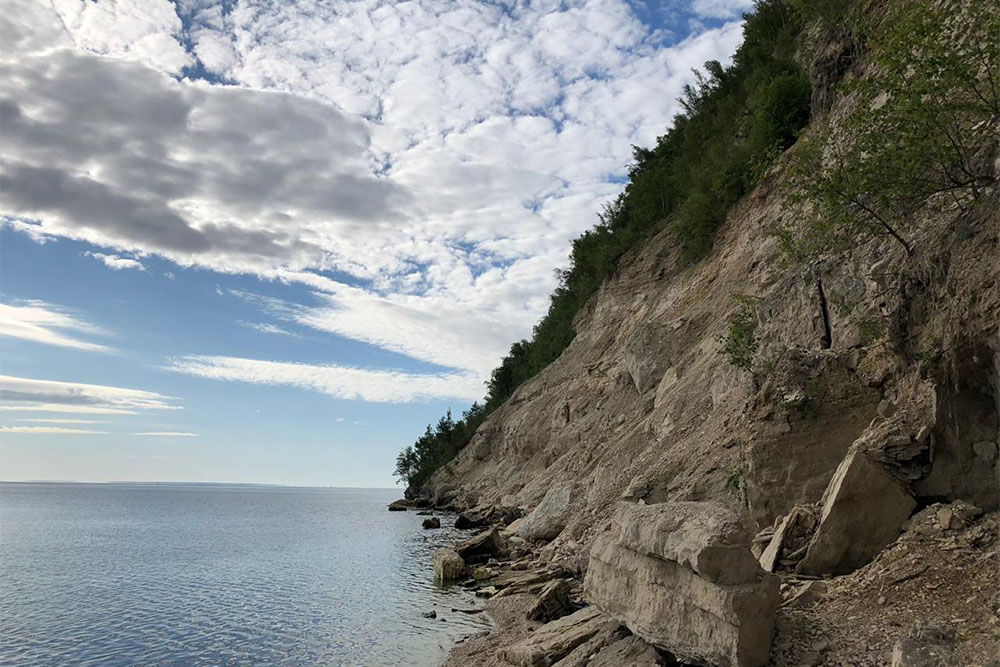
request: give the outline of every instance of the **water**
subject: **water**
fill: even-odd
[[[465,591],[434,587],[430,558],[434,549],[463,537],[443,516],[444,530],[424,531],[415,512],[387,512],[386,505],[400,494],[393,490],[311,489],[230,485],[28,484],[0,484],[0,665],[48,665],[435,665],[458,638],[489,627],[484,614],[468,615],[450,609],[476,607],[476,601]],[[435,609],[439,619],[424,619],[421,613]]]

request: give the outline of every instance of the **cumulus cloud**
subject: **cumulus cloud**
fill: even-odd
[[[107,431],[98,431],[87,429],[72,428],[48,426],[10,426],[4,425],[0,427],[0,433],[7,434],[30,434],[39,435],[43,434],[48,435],[56,434],[71,435],[86,435],[107,434]]]
[[[139,261],[133,258],[119,256],[115,255],[86,251],[84,255],[91,257],[100,261],[106,266],[111,269],[117,271],[125,269],[133,269],[141,271],[146,271],[145,266]]]
[[[8,409],[38,410],[100,414],[119,414],[147,410],[176,410],[181,409],[173,398],[154,392],[127,388],[71,382],[43,380],[2,375],[0,379],[0,400],[13,404],[3,406]]]
[[[0,303],[0,336],[7,336],[43,344],[92,351],[109,351],[106,346],[82,340],[75,334],[104,334],[102,330],[68,311],[39,300],[28,300],[9,303]]]
[[[617,192],[634,144],[652,144],[678,110],[675,99],[705,60],[729,58],[741,36],[737,20],[672,43],[639,21],[627,0],[542,0],[530,3],[365,0],[342,3],[270,3],[58,0],[50,10],[13,0],[0,28],[9,41],[2,84],[4,141],[0,149],[0,212],[18,218],[16,227],[39,238],[64,237],[87,241],[120,252],[155,253],[178,263],[302,284],[319,293],[318,303],[287,304],[288,321],[359,340],[483,378],[513,341],[529,334],[555,284],[553,269],[566,264],[568,240],[593,224],[599,205]],[[736,18],[745,1],[695,0],[691,8],[705,17]],[[212,82],[179,77],[193,63],[212,75]],[[349,274],[350,286],[329,278]]]
[[[319,365],[249,359],[223,356],[188,356],[173,360],[168,368],[179,373],[218,380],[245,382],[254,384],[291,386],[319,392],[341,399],[355,399],[374,402],[395,403],[429,399],[452,398],[474,400],[482,394],[482,382],[477,374],[452,372],[435,374],[422,374],[376,369],[368,369],[334,365]]]

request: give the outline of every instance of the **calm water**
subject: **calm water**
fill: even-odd
[[[465,592],[433,586],[430,562],[433,549],[462,537],[456,530],[424,531],[415,512],[389,513],[385,505],[400,494],[393,490],[308,489],[227,485],[166,485],[0,484],[0,665],[100,664],[105,665],[434,665],[456,639],[488,627],[486,617],[452,612],[452,607],[472,608],[477,603]],[[422,613],[436,608],[438,620],[423,619]]]

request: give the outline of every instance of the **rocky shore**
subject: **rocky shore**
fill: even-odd
[[[437,551],[432,567],[441,584],[467,587],[486,600],[494,630],[462,640],[451,652],[445,667],[492,666],[610,667],[628,665],[791,666],[806,665],[911,667],[996,664],[1000,610],[1000,513],[985,513],[965,502],[931,505],[909,519],[900,533],[865,566],[842,576],[800,574],[789,559],[774,560],[772,544],[781,531],[754,537],[745,532],[738,516],[720,504],[711,502],[645,503],[621,501],[610,524],[595,541],[586,566],[537,535],[557,530],[574,495],[557,487],[531,513],[515,507],[479,506],[460,512],[458,519],[471,536],[453,548]],[[448,497],[445,509],[459,510]]]

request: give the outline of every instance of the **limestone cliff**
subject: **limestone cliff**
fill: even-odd
[[[781,534],[767,567],[817,575],[848,574],[872,560],[898,533],[911,512],[938,502],[967,501],[989,512],[1000,509],[1000,251],[1000,193],[994,185],[971,208],[928,206],[915,213],[909,253],[887,236],[800,264],[786,260],[771,231],[807,213],[789,202],[792,185],[787,159],[779,159],[758,186],[731,211],[709,257],[694,265],[683,262],[671,231],[663,231],[621,261],[615,274],[575,319],[575,340],[553,364],[525,384],[481,426],[470,444],[432,478],[429,491],[462,507],[495,506],[533,511],[554,487],[561,507],[546,510],[546,535],[520,534],[540,540],[542,558],[580,575],[586,572],[595,540],[607,552],[605,533],[621,500],[648,504],[708,501],[725,504],[751,534],[764,530],[763,544]],[[721,340],[734,316],[749,303],[758,342],[751,371],[735,367],[721,354]],[[852,101],[832,95],[831,80],[844,74],[823,66],[840,47],[831,39],[813,53],[814,105],[836,117]],[[988,146],[985,158],[1000,175],[1000,150]]]

